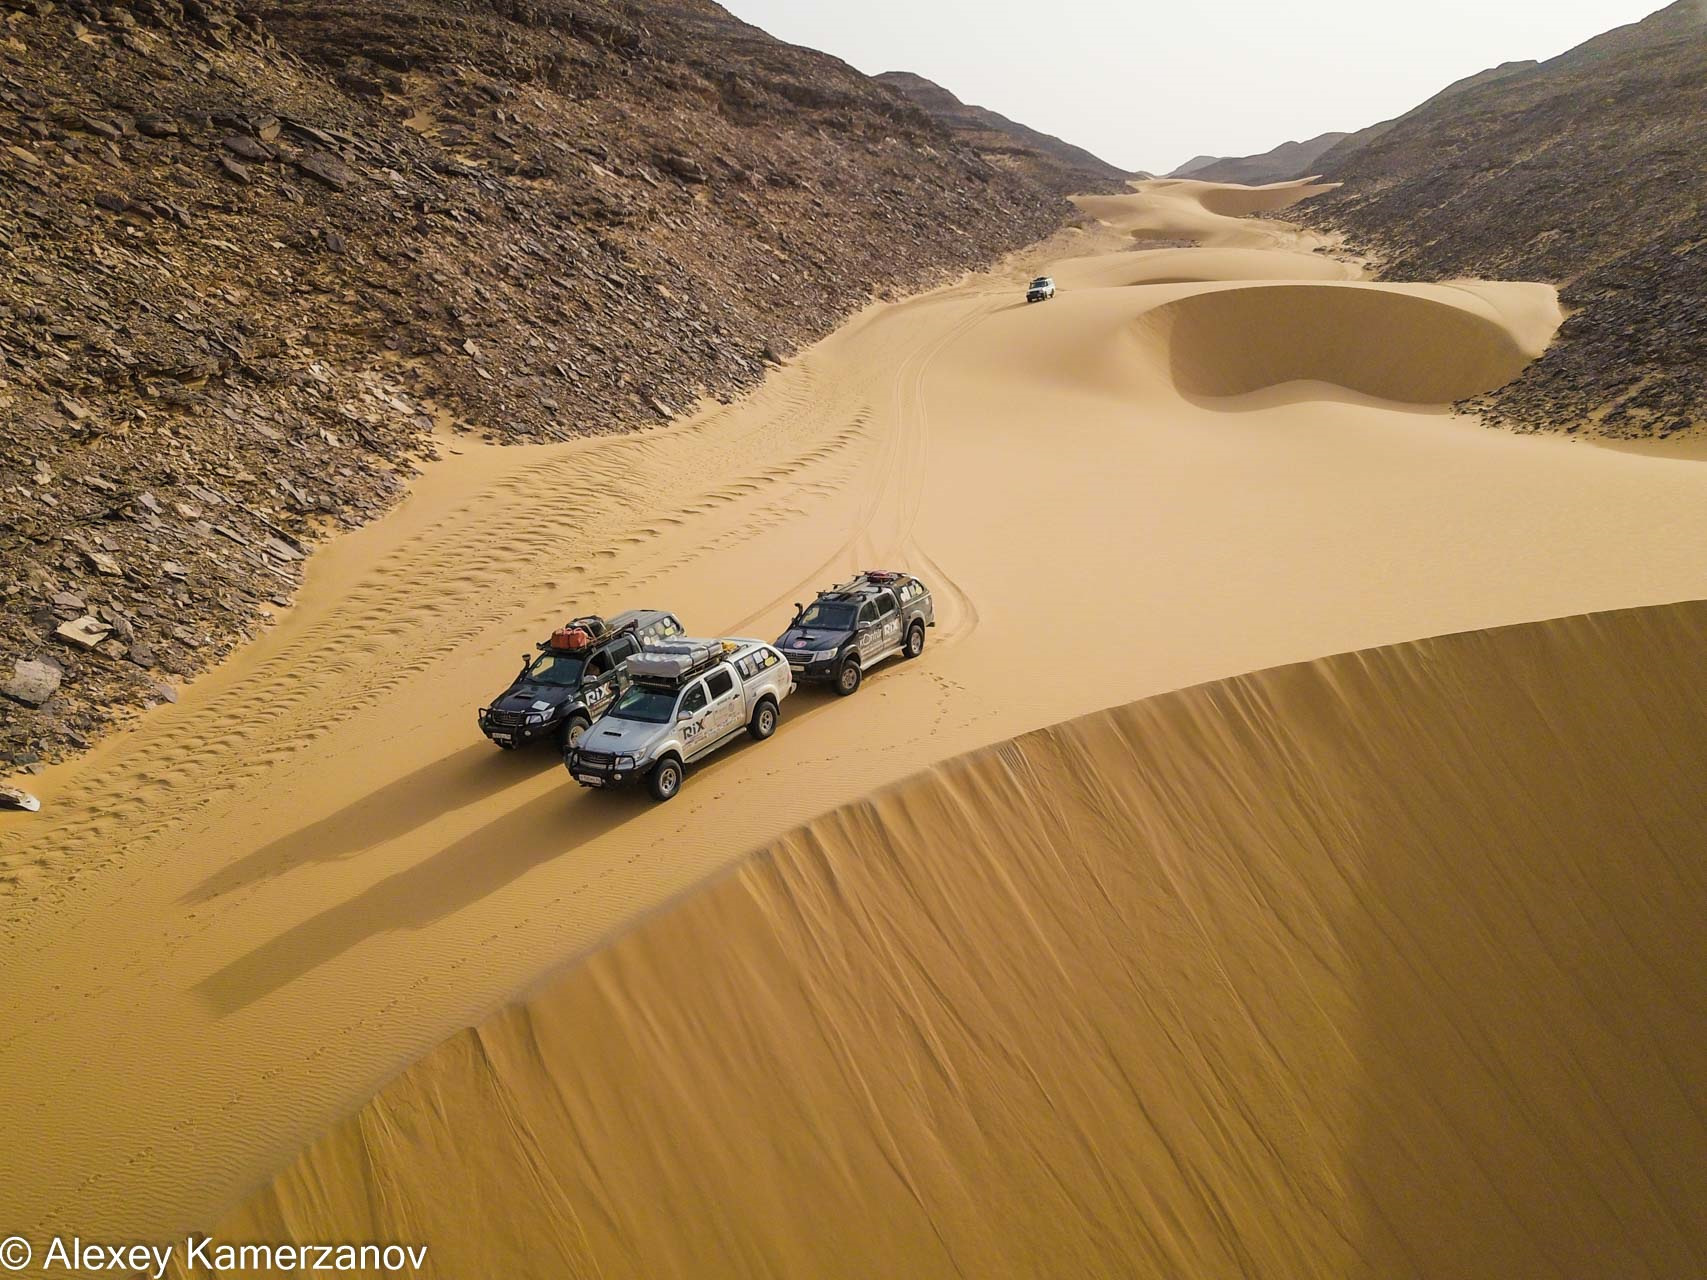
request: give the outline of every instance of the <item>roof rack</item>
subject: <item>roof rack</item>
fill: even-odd
[[[577,646],[577,650],[588,648],[627,632],[638,630],[639,620],[637,611],[631,611],[635,616],[619,614],[609,621],[597,615],[585,615],[571,619],[555,630],[552,636],[536,644],[536,648],[541,651],[564,651],[567,647],[557,639],[575,631],[584,632],[587,639],[585,644]]]
[[[720,663],[736,646],[725,640],[676,637],[649,646],[628,660],[628,673],[635,678],[680,684]]]
[[[901,572],[886,570],[865,570],[846,582],[837,584],[830,591],[821,592],[820,596],[832,596],[838,594],[852,595],[866,589],[879,589],[893,586],[909,576]]]

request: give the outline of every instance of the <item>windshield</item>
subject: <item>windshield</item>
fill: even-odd
[[[608,714],[616,718],[652,723],[667,723],[671,719],[676,699],[676,690],[651,687],[641,684],[634,684],[624,691]]]
[[[1041,277],[1032,281],[1032,287],[1044,287],[1052,283],[1049,277]]]
[[[528,678],[536,683],[561,687],[573,687],[580,682],[583,669],[583,659],[557,653],[546,653],[535,659],[528,669]]]
[[[851,603],[816,601],[805,609],[797,625],[801,627],[844,631],[852,629],[854,621],[854,607]]]

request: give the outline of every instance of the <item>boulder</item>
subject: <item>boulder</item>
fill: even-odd
[[[90,615],[85,615],[74,620],[64,623],[57,628],[54,633],[57,638],[82,649],[91,650],[95,648],[109,635],[112,629],[109,625]]]
[[[38,707],[45,703],[57,692],[63,677],[61,670],[53,664],[38,660],[17,659],[14,663],[14,674],[1,691],[7,697],[29,706]]]

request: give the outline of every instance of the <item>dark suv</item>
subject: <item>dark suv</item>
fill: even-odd
[[[508,688],[477,714],[481,731],[500,748],[510,750],[542,738],[551,738],[564,748],[574,745],[591,722],[601,714],[628,683],[626,662],[650,643],[682,635],[683,627],[674,614],[655,610],[635,610],[606,619],[591,615],[576,619],[536,646],[537,654],[524,654],[522,669]]]
[[[935,625],[933,600],[929,591],[915,577],[894,571],[867,571],[846,584],[821,592],[809,606],[798,606],[790,628],[776,641],[798,681],[830,682],[836,693],[846,697],[859,689],[864,673],[880,662],[897,655],[915,659],[924,649],[926,629]]]

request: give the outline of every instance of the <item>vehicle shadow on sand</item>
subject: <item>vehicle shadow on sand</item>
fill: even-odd
[[[502,751],[481,740],[446,755],[369,793],[326,816],[247,853],[203,880],[179,901],[195,906],[309,864],[341,861],[405,835],[447,813],[490,798],[549,769],[562,769],[562,757],[554,744],[541,742],[516,751]]]
[[[574,804],[578,790],[565,779],[566,788],[555,788],[432,854],[279,934],[196,984],[195,992],[222,1016],[233,1013],[284,987],[372,936],[399,929],[423,929],[502,889],[532,869],[598,839],[653,808],[646,791],[634,788],[599,798],[604,802]]]
[[[373,936],[398,929],[423,929],[499,891],[538,866],[572,852],[659,808],[642,785],[594,794],[585,794],[565,776],[563,785],[486,824],[457,841],[290,928],[218,970],[196,985],[195,992],[221,1016],[234,1013],[281,989]],[[307,863],[352,857],[379,841],[403,835],[452,808],[499,792],[544,767],[562,768],[554,749],[495,754],[482,742],[451,754],[322,820],[252,853],[197,889],[200,900]],[[749,751],[777,751],[777,737],[763,743],[744,737],[700,764],[690,766],[684,797],[717,786]],[[790,725],[828,712],[843,701],[826,687],[808,686],[795,696],[778,736]]]

